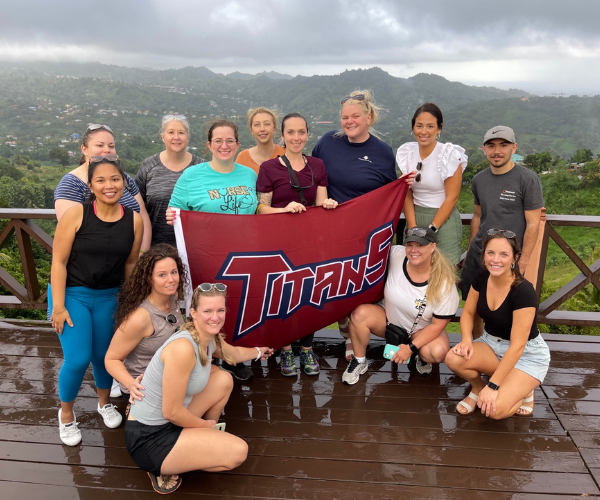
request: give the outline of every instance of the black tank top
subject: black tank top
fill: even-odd
[[[124,278],[124,266],[131,252],[134,241],[134,215],[131,209],[124,207],[124,215],[116,222],[105,222],[96,217],[92,203],[85,203],[83,207],[83,214],[81,226],[75,236],[67,266],[66,287],[81,286],[93,289],[106,289],[120,286]]]

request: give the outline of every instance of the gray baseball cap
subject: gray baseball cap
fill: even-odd
[[[483,144],[485,144],[489,141],[495,139],[503,139],[508,141],[512,143],[516,143],[515,132],[510,128],[505,126],[499,125],[487,131],[484,137]]]

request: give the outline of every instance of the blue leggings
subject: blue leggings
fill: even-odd
[[[59,374],[59,397],[62,402],[71,402],[76,398],[88,366],[92,362],[95,384],[98,389],[109,389],[112,384],[112,377],[105,368],[104,359],[114,332],[114,315],[117,303],[118,288],[114,288],[99,290],[79,286],[66,288],[65,299],[65,306],[69,313],[74,326],[70,327],[65,321],[63,332],[59,337],[63,351],[64,361]],[[50,302],[49,309],[53,308]]]

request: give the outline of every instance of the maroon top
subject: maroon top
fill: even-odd
[[[300,198],[296,189],[292,187],[290,175],[286,166],[281,164],[279,157],[266,161],[261,164],[259,171],[256,187],[258,193],[273,193],[271,206],[275,208],[283,208],[293,201],[300,203]],[[318,186],[328,186],[327,175],[323,161],[315,157],[310,156],[306,156],[307,164],[301,171],[296,171],[296,175],[300,186],[304,188],[302,192],[309,206],[314,204],[316,200]]]

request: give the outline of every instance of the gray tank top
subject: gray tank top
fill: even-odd
[[[141,382],[144,387],[144,396],[141,401],[136,401],[131,407],[130,413],[137,420],[144,424],[153,426],[162,425],[168,422],[164,417],[162,411],[162,381],[164,366],[160,358],[163,350],[166,346],[175,340],[185,338],[193,345],[196,357],[196,364],[191,373],[187,386],[183,406],[187,408],[193,396],[202,391],[206,386],[209,378],[212,364],[208,362],[206,366],[201,366],[198,346],[187,330],[176,333],[166,341],[164,345],[157,350],[147,367]],[[214,340],[208,346],[208,357],[210,361],[214,350]]]
[[[132,378],[136,378],[145,371],[151,359],[156,352],[175,332],[178,327],[182,326],[184,322],[178,304],[178,299],[175,295],[171,297],[170,309],[170,313],[174,314],[177,319],[177,323],[173,324],[169,323],[166,318],[168,314],[151,304],[147,298],[138,306],[149,313],[154,330],[153,334],[148,337],[143,338],[123,362]],[[126,394],[129,394],[128,389],[121,384],[121,391]]]

